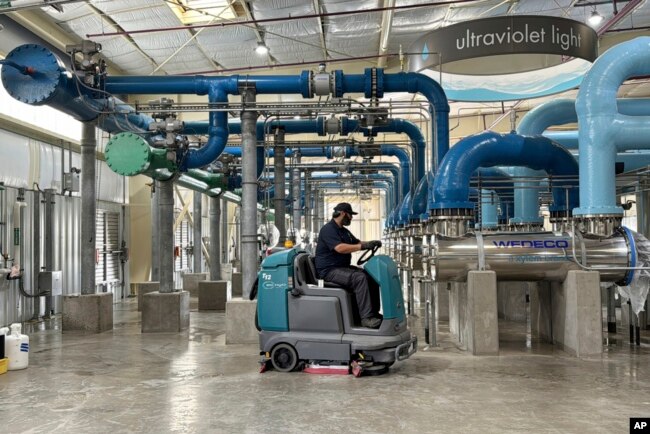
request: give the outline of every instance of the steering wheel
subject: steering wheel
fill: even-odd
[[[374,248],[365,250],[365,252],[359,258],[356,265],[360,266],[364,264],[369,261],[372,257],[374,257],[380,246],[376,245]]]

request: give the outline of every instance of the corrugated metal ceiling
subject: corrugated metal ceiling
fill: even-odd
[[[230,0],[221,14],[236,17],[226,19],[211,12],[205,14],[204,24],[249,21],[357,11],[369,11],[350,15],[318,16],[303,19],[253,23],[242,25],[193,29],[182,28],[183,20],[171,9],[179,0],[89,0],[59,6],[63,12],[50,8],[42,8],[47,17],[72,36],[83,39],[89,34],[152,30],[166,27],[182,27],[177,30],[95,37],[90,38],[104,45],[104,55],[128,74],[175,74],[224,69],[256,67],[378,55],[382,32],[389,32],[388,53],[397,53],[401,45],[406,52],[411,43],[425,32],[461,21],[510,14],[532,14],[565,17],[585,21],[595,7],[607,19],[614,15],[613,2],[577,0],[487,0],[452,2],[437,2],[422,0],[394,0],[395,7],[427,5],[416,9],[395,9],[390,27],[382,28],[383,11],[371,11],[392,4],[386,0],[361,0],[357,1],[335,0]],[[643,27],[650,24],[650,4],[645,1],[613,28]],[[182,0],[187,11],[194,4],[225,4],[224,0],[212,1]],[[270,48],[269,55],[255,54],[255,46],[262,41]],[[617,1],[618,9],[623,8],[627,1]],[[377,63],[372,59],[365,64]]]

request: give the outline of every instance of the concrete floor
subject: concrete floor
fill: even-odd
[[[501,352],[499,357],[474,357],[459,350],[449,338],[446,327],[441,325],[439,349],[419,352],[411,359],[393,366],[390,373],[381,377],[321,376],[299,373],[258,372],[258,348],[254,345],[224,345],[224,314],[192,311],[190,332],[178,334],[142,334],[134,299],[115,306],[115,330],[99,335],[60,334],[60,319],[27,327],[31,340],[30,368],[0,376],[0,433],[105,433],[147,432],[218,433],[343,432],[388,433],[442,432],[555,432],[628,432],[629,417],[650,416],[650,346],[644,342],[640,348],[630,347],[622,336],[611,338],[603,358],[577,360],[548,345],[531,341],[524,324],[501,322]]]

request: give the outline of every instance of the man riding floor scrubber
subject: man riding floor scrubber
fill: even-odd
[[[383,255],[375,255],[377,248],[366,251],[357,264],[365,264],[365,271],[379,284],[383,317],[383,321],[378,329],[362,328],[353,294],[338,286],[321,281],[323,285],[318,285],[313,260],[307,253],[293,249],[272,254],[263,261],[258,277],[258,308],[257,317],[260,340],[262,371],[270,367],[285,373],[303,367],[306,372],[345,373],[352,367],[352,373],[358,376],[364,373],[383,373],[397,360],[405,360],[417,350],[417,339],[407,328],[401,285],[396,265],[390,257]]]

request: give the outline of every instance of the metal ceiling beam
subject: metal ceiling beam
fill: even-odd
[[[110,24],[121,31],[124,29],[115,21],[112,18],[96,7],[92,5],[90,0],[86,0],[86,4],[95,14],[101,18],[105,18]],[[126,40],[146,59],[150,62],[154,69],[158,66],[154,59],[144,52],[134,40],[128,35],[124,35]]]
[[[395,5],[395,0],[384,0],[384,7],[389,8],[383,12],[382,17],[379,51],[380,56],[387,53],[388,47],[388,41],[390,33],[392,27],[393,13],[393,9],[392,9]],[[379,57],[378,61],[377,66],[381,68],[385,67],[387,62],[387,57]]]
[[[393,11],[418,9],[430,7],[451,6],[461,4],[478,3],[485,0],[456,0],[454,1],[442,1],[408,5],[396,6],[389,8],[384,7],[358,10],[322,13],[261,19],[252,19],[252,17],[246,21],[232,21],[207,25],[207,24],[194,25],[190,26],[182,26],[155,28],[131,31],[113,32],[106,33],[88,34],[87,37],[112,36],[118,35],[148,33],[186,30],[190,28],[215,27],[224,27],[236,25],[264,24],[317,18],[365,14],[376,12],[382,12],[389,9]]]
[[[322,19],[319,16],[318,20],[319,34],[322,47],[323,55],[323,56],[326,60],[329,56],[327,50],[325,39]],[[321,12],[319,0],[312,0],[314,7],[314,9],[316,13],[320,13]]]

